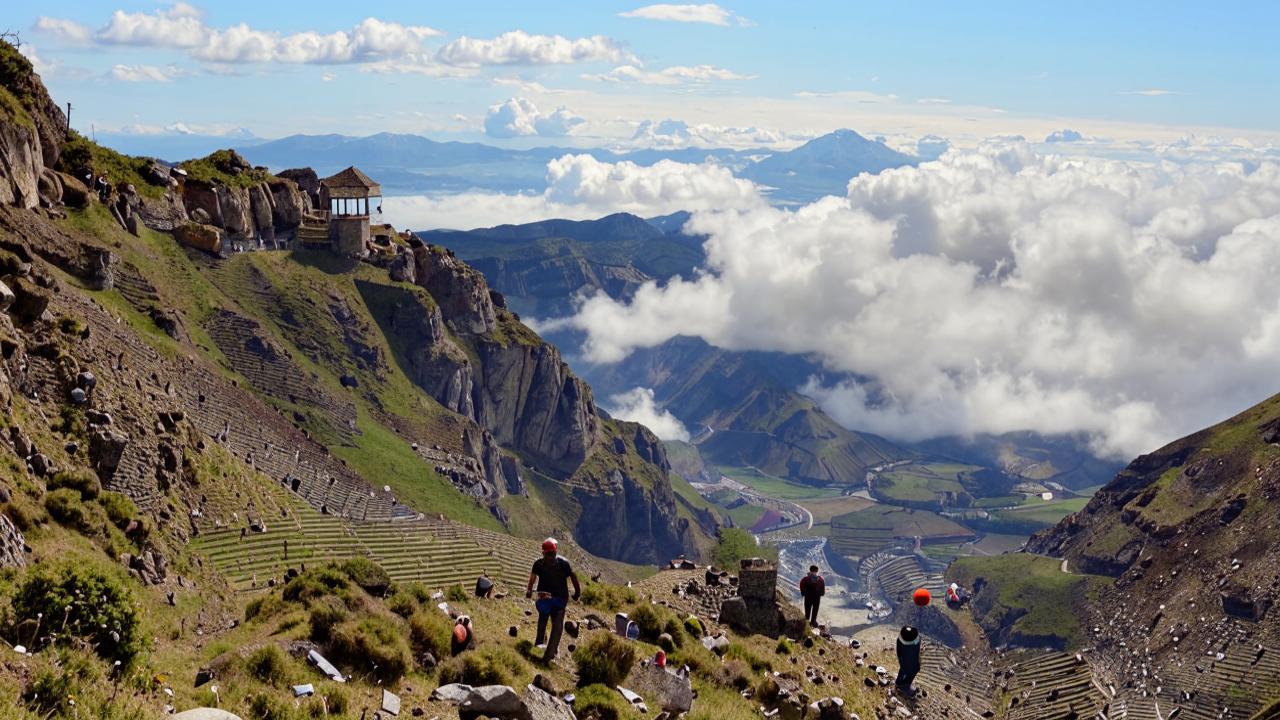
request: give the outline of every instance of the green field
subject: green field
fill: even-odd
[[[952,463],[913,463],[881,473],[873,483],[873,491],[877,498],[885,502],[919,505],[936,503],[940,493],[950,493],[956,496],[966,491],[961,479],[964,473],[980,470],[975,466]]]
[[[796,484],[761,472],[753,468],[744,468],[720,466],[714,468],[719,474],[753,488],[762,493],[779,499],[794,500],[837,497],[841,495],[842,489],[818,487]]]
[[[1039,523],[1045,526],[1053,525],[1070,513],[1081,510],[1088,502],[1088,498],[1072,498],[1064,500],[1045,501],[1034,501],[1014,509],[997,511],[992,515],[1001,519],[1021,521],[1032,523]]]
[[[928,544],[930,540],[964,542],[976,537],[971,530],[933,512],[877,504],[867,508],[831,518],[829,534],[831,547],[840,554],[852,558],[866,557],[885,547],[920,536]]]

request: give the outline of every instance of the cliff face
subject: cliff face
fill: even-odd
[[[65,137],[66,117],[49,96],[39,76],[35,74],[29,61],[8,43],[0,43],[0,172],[0,202],[29,209],[39,205],[41,179],[57,161]]]

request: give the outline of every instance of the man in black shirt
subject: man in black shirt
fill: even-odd
[[[558,556],[558,543],[549,537],[542,544],[543,557],[533,564],[526,592],[526,598],[532,598],[536,581],[538,598],[535,604],[539,614],[535,645],[541,645],[546,637],[547,622],[551,622],[551,631],[544,654],[544,661],[549,662],[556,658],[564,624],[565,612],[569,599],[568,585],[571,580],[574,590],[572,600],[578,600],[581,593],[579,581],[568,561]]]

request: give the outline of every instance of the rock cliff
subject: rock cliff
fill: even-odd
[[[66,135],[66,117],[49,96],[39,76],[35,74],[31,62],[8,43],[0,44],[0,172],[0,202],[30,209],[39,205],[42,177],[47,184],[54,181],[45,172],[51,172],[57,160]]]

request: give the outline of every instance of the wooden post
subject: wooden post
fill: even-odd
[[[71,118],[72,104],[69,102],[67,102],[67,109],[66,118],[67,122],[66,127],[67,132],[69,133],[71,129]]]

